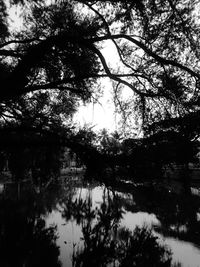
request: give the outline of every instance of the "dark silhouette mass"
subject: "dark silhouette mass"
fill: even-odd
[[[174,260],[178,257],[172,245],[167,246],[161,239],[166,236],[168,244],[170,239],[176,238],[176,247],[186,242],[188,246],[199,246],[199,199],[200,155],[199,151],[200,87],[199,56],[200,47],[199,16],[199,1],[163,0],[86,1],[76,0],[0,0],[0,266],[5,267],[17,266],[22,267],[49,266],[55,267],[82,266],[150,266],[154,267],[187,266],[193,263]],[[82,104],[97,103],[103,94],[107,94],[112,92],[110,101],[114,104],[116,130],[112,132],[108,129],[95,130],[95,125],[78,126],[73,119]],[[158,222],[154,225],[144,225],[144,216],[155,217]],[[198,255],[190,248],[190,252],[198,260]],[[135,224],[134,216],[140,220],[139,225]],[[70,232],[70,225],[76,229]]]

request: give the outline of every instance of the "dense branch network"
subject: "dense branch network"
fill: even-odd
[[[0,55],[1,59],[0,66],[4,69],[0,78],[1,83],[0,98],[2,102],[17,98],[22,95],[40,90],[65,90],[82,98],[90,97],[94,89],[97,80],[108,77],[115,82],[118,89],[122,86],[130,88],[136,98],[142,101],[143,112],[152,109],[155,114],[158,109],[164,114],[168,108],[169,102],[173,107],[173,113],[177,114],[184,110],[184,112],[196,108],[199,97],[199,84],[200,76],[198,62],[198,22],[191,19],[194,15],[195,5],[188,2],[181,5],[179,1],[164,1],[75,1],[63,3],[52,2],[52,4],[46,5],[41,0],[41,4],[30,4],[26,20],[31,26],[26,26],[24,31],[2,38],[0,45]],[[119,59],[119,67],[115,69],[110,67],[108,60],[102,53],[102,45],[112,41]]]
[[[122,34],[114,35],[107,35],[90,39],[75,38],[74,36],[69,36],[62,34],[63,35],[53,36],[45,40],[39,42],[39,44],[34,45],[28,50],[26,54],[22,56],[19,53],[12,50],[0,50],[0,56],[20,57],[21,60],[10,74],[7,80],[12,80],[11,85],[8,81],[6,88],[6,92],[1,92],[3,98],[11,90],[10,97],[23,93],[38,89],[48,89],[48,84],[40,85],[31,88],[31,86],[25,88],[26,84],[19,85],[22,87],[16,88],[16,79],[17,80],[23,80],[28,74],[31,68],[34,68],[51,48],[58,43],[63,42],[71,42],[72,44],[76,43],[77,44],[88,48],[98,56],[104,68],[105,74],[88,74],[82,77],[74,77],[70,79],[64,79],[54,83],[54,88],[58,85],[62,83],[69,82],[73,80],[79,80],[88,78],[103,77],[108,77],[129,87],[138,94],[146,96],[153,97],[162,96],[161,94],[147,93],[141,92],[135,88],[128,82],[119,78],[120,77],[135,77],[139,76],[145,79],[148,79],[148,77],[144,75],[136,73],[130,73],[126,74],[122,73],[112,73],[109,68],[104,57],[101,52],[94,44],[94,43],[103,41],[108,40],[125,39],[141,48],[146,54],[150,56],[157,61],[158,64],[163,65],[167,65],[175,67],[190,74],[193,77],[199,79],[200,75],[199,73],[184,65],[174,60],[167,59],[155,53],[146,46],[141,42],[135,39],[130,36]],[[49,88],[52,88],[52,83],[49,83]],[[12,89],[12,86],[15,87],[15,89]],[[11,40],[8,44],[12,43]]]

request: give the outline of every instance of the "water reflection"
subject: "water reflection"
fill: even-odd
[[[194,247],[191,243],[182,242],[177,239],[168,238],[167,234],[165,239],[158,233],[162,233],[162,223],[154,213],[145,211],[145,208],[137,207],[137,200],[136,195],[133,191],[134,199],[129,192],[127,194],[114,190],[109,190],[104,187],[86,187],[86,185],[81,188],[79,183],[79,186],[73,185],[76,188],[75,193],[69,201],[62,204],[59,208],[62,215],[57,222],[60,226],[60,231],[65,238],[65,240],[70,239],[72,243],[68,245],[63,242],[59,242],[60,247],[66,247],[60,250],[65,251],[65,256],[61,256],[65,264],[66,260],[66,249],[68,254],[67,261],[68,264],[63,266],[73,266],[69,259],[73,257],[73,255],[87,255],[85,248],[92,248],[92,243],[94,247],[98,247],[99,242],[93,244],[97,239],[98,241],[99,231],[95,232],[95,228],[100,231],[98,216],[102,213],[102,206],[106,205],[107,223],[109,231],[107,232],[109,237],[110,242],[117,236],[116,232],[120,231],[121,228],[129,229],[129,233],[132,234],[136,226],[142,227],[144,224],[152,227],[155,236],[159,237],[159,243],[163,245],[163,242],[168,245],[172,250],[173,262],[180,261],[183,266],[192,266],[197,267],[196,263],[199,261],[199,250]],[[113,211],[116,212],[115,207],[112,207],[114,203],[118,209],[120,216],[113,225],[114,229],[109,228],[113,217],[108,211],[110,211],[109,204]],[[157,209],[160,210],[158,201],[156,206],[152,197],[152,201],[146,196],[146,210],[149,209],[148,204],[153,207],[153,202]],[[185,248],[188,248],[184,253],[185,257],[181,257],[180,251]],[[138,189],[139,191],[144,190],[144,193],[150,189]],[[50,219],[51,223],[56,221],[52,218]],[[75,207],[79,207],[79,212],[77,212]],[[117,265],[116,259],[111,258]],[[83,260],[84,256],[79,257]],[[104,228],[102,228],[102,232],[104,233]],[[142,195],[139,200],[143,199]],[[70,214],[69,210],[73,210]],[[110,249],[109,245],[106,249]],[[157,192],[159,197],[161,195]],[[67,224],[64,227],[63,224]],[[74,253],[78,251],[78,254]],[[110,252],[109,255],[113,255]],[[122,192],[122,187],[120,187]]]
[[[56,155],[51,155],[51,148],[48,152],[36,150],[31,159],[27,157],[27,164],[22,164],[15,168],[11,168],[11,176],[6,177],[2,175],[0,186],[0,266],[18,266],[22,267],[47,266],[77,267],[83,266],[172,266],[177,261],[181,262],[182,266],[197,267],[200,260],[199,242],[200,238],[200,222],[199,218],[200,199],[198,195],[186,197],[184,194],[170,191],[167,187],[144,185],[132,186],[128,184],[116,184],[111,187],[100,185],[96,182],[88,182],[82,179],[81,175],[74,175],[59,176],[60,153],[59,148]],[[24,151],[14,157],[21,156],[22,163],[27,155]],[[181,256],[182,250],[185,255]]]
[[[82,242],[77,243],[73,243],[72,265],[75,267],[82,266],[148,266],[171,266],[171,253],[165,246],[158,244],[157,239],[152,233],[150,229],[145,227],[141,228],[137,228],[132,232],[124,227],[120,227],[120,223],[124,213],[119,198],[111,191],[104,188],[102,191],[102,202],[98,205],[94,205],[91,195],[92,191],[87,192],[90,193],[83,197],[83,195],[79,193],[76,198],[62,206],[63,209],[62,214],[66,221],[75,220],[78,225],[80,226],[82,234]]]
[[[178,194],[174,192],[169,192],[167,189],[163,188],[162,189],[154,187],[140,187],[132,189],[132,196],[134,200],[134,205],[130,205],[129,202],[124,201],[124,205],[126,210],[133,213],[141,211],[146,212],[150,214],[155,214],[157,218],[160,222],[160,224],[156,226],[156,230],[163,234],[162,235],[174,237],[185,241],[189,241],[194,243],[199,246],[200,244],[200,222],[198,218],[198,214],[200,209],[200,198],[197,196],[187,196],[183,194]]]
[[[58,236],[56,226],[46,227],[46,224],[44,215],[47,211],[49,203],[46,202],[45,209],[41,203],[38,203],[37,198],[33,191],[27,188],[23,192],[21,191],[20,197],[15,195],[16,189],[14,184],[13,184],[9,195],[1,195],[0,200],[0,266],[6,267],[17,266],[21,267],[24,266],[45,266],[60,267],[61,265],[59,258],[59,248],[56,242]]]

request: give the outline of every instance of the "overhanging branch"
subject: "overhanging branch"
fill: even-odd
[[[100,51],[93,45],[90,45],[89,47],[99,58],[103,66],[105,71],[109,78],[113,80],[122,84],[123,84],[128,87],[137,94],[141,96],[150,97],[158,97],[162,95],[160,94],[159,94],[151,92],[147,93],[139,91],[139,90],[128,82],[122,79],[115,74],[111,73],[111,72],[108,66],[104,57]]]
[[[116,34],[118,35],[110,35],[94,38],[90,41],[97,42],[107,40],[125,39],[141,48],[144,52],[153,58],[159,63],[162,65],[170,65],[178,68],[185,71],[190,74],[190,75],[199,79],[200,79],[200,74],[194,71],[190,68],[184,65],[173,60],[167,59],[163,57],[158,55],[141,42],[128,35],[120,34]]]
[[[0,52],[0,56],[6,56],[10,57],[21,58],[23,55],[18,52],[11,50],[1,49]]]

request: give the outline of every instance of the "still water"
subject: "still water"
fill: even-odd
[[[61,266],[65,267],[76,266],[92,266],[92,262],[98,266],[140,266],[129,264],[134,261],[128,253],[138,250],[141,241],[146,244],[141,249],[153,255],[157,255],[153,258],[154,264],[148,266],[171,266],[176,263],[176,266],[193,267],[200,267],[200,198],[196,196],[187,197],[167,189],[141,185],[133,187],[129,185],[123,185],[112,187],[107,187],[96,182],[86,182],[75,176],[64,176],[51,183],[41,186],[28,182],[1,184],[0,203],[0,266]],[[157,258],[159,252],[166,263]],[[171,265],[166,261],[172,257]],[[135,229],[143,229],[134,234]],[[138,245],[134,248],[136,241]],[[132,245],[130,240],[134,241]]]

